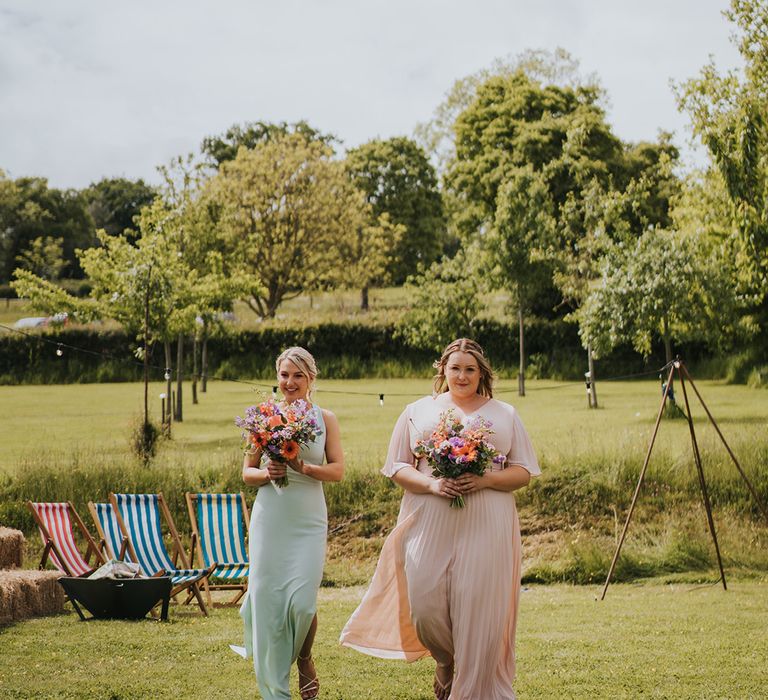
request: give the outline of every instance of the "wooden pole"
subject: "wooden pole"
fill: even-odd
[[[605,596],[615,569],[616,563],[618,559],[641,488],[650,459],[652,451],[657,435],[671,383],[672,374],[676,370],[674,363],[670,368],[665,389],[662,398],[653,433],[648,448],[643,466],[641,470],[624,526],[611,563],[601,596],[602,601]]]
[[[691,437],[694,460],[698,474],[700,487],[707,516],[708,524],[715,548],[719,569],[724,590],[727,590],[726,581],[713,517],[700,455],[696,438],[695,431],[686,389],[685,383],[682,372],[678,371],[678,374],[683,393],[686,409],[686,416],[688,423]],[[679,366],[683,363],[677,362],[675,364]]]

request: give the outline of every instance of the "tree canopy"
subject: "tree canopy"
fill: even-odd
[[[252,149],[241,149],[234,160],[223,163],[217,175],[210,180],[205,196],[210,206],[217,209],[217,223],[237,268],[260,283],[247,300],[252,309],[262,317],[273,317],[281,301],[305,291],[322,288],[338,275],[340,242],[347,236],[356,234],[369,221],[364,197],[353,185],[342,163],[331,159],[331,148],[318,141],[309,141],[299,133],[273,137]]]
[[[331,147],[339,140],[334,135],[323,133],[310,125],[305,120],[294,123],[281,122],[275,123],[261,121],[247,122],[242,125],[234,124],[223,135],[206,137],[201,144],[201,152],[214,167],[218,168],[222,163],[234,160],[240,148],[252,149],[273,139],[280,138],[293,134],[301,136],[308,141],[317,141]]]
[[[363,191],[371,209],[372,222],[378,221],[385,213],[392,224],[404,226],[404,231],[393,251],[387,266],[392,283],[400,284],[422,264],[428,265],[441,255],[445,236],[445,218],[435,171],[424,152],[413,140],[403,137],[396,137],[385,140],[376,139],[348,151],[346,159],[347,168],[356,187]]]

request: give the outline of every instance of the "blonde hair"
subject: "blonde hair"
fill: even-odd
[[[449,343],[443,351],[440,359],[434,362],[433,366],[437,371],[433,385],[435,394],[443,393],[448,391],[445,368],[451,354],[455,352],[463,352],[472,355],[477,362],[481,376],[477,391],[478,394],[489,398],[493,397],[492,386],[495,378],[491,366],[485,357],[483,349],[476,341],[466,338],[460,338]]]
[[[314,383],[318,373],[315,361],[312,355],[304,348],[298,346],[294,346],[286,349],[277,357],[275,365],[276,370],[279,374],[281,364],[285,359],[291,362],[307,377],[308,383],[308,397],[311,397]]]

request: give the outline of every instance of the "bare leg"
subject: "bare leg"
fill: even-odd
[[[318,622],[317,615],[315,614],[308,632],[297,659],[297,667],[299,671],[299,689],[302,700],[312,700],[318,696],[319,690],[319,683],[316,671],[312,657],[312,648],[317,630]]]

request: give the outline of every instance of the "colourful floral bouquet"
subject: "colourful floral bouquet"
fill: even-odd
[[[457,417],[452,408],[441,414],[436,428],[427,439],[417,441],[414,453],[417,458],[426,458],[427,462],[432,468],[432,475],[439,478],[455,479],[466,473],[482,475],[490,463],[502,464],[506,458],[496,450],[486,438],[493,433],[492,423],[478,416],[468,421],[466,427]],[[462,495],[452,498],[451,507],[463,508],[466,504]]]
[[[322,433],[311,405],[302,400],[287,404],[270,399],[258,405],[251,406],[246,409],[245,418],[235,417],[235,424],[244,430],[242,434],[247,450],[260,449],[270,460],[285,463],[298,457],[301,446],[311,442]],[[287,486],[289,479],[285,476],[274,481],[275,485],[282,487]]]

